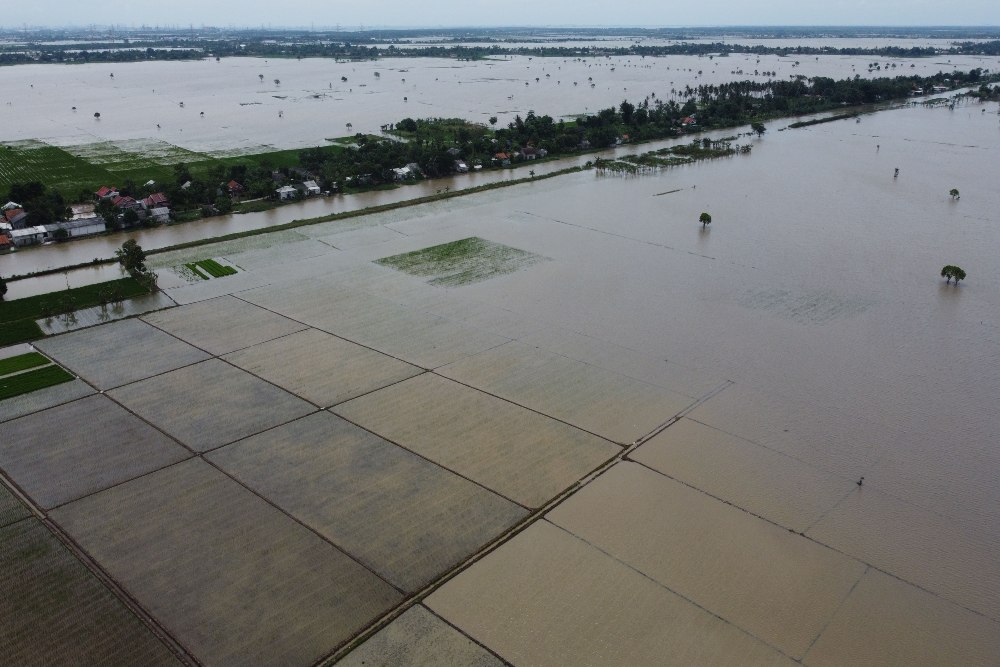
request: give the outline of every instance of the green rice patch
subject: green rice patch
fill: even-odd
[[[477,237],[471,237],[460,240],[376,260],[377,264],[387,266],[412,275],[430,278],[429,284],[453,287],[466,285],[484,281],[499,275],[509,274],[544,260],[542,256]]]
[[[50,360],[43,355],[36,352],[32,352],[3,359],[0,359],[0,376],[8,375],[14,373],[49,364]]]
[[[112,180],[107,168],[91,163],[60,148],[38,142],[14,142],[0,145],[0,191],[6,192],[13,183],[21,182],[38,181],[73,198],[84,188],[90,189],[94,183],[100,183]]]
[[[36,322],[32,319],[25,319],[11,322],[0,323],[0,347],[39,339],[45,336]]]
[[[44,367],[18,374],[0,378],[0,400],[6,399],[73,380],[74,376],[55,364]]]
[[[238,273],[236,269],[230,266],[223,265],[213,259],[206,259],[184,264],[183,267],[201,279],[218,278]]]

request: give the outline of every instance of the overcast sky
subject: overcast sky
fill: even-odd
[[[626,2],[595,2],[591,0],[298,0],[283,2],[259,0],[171,0],[164,2],[125,0],[3,0],[0,25],[8,27],[113,24],[127,26],[205,25],[210,26],[338,26],[351,29],[364,27],[517,26],[571,25],[576,26],[833,25],[887,25],[898,26],[937,25],[1000,26],[1000,0],[770,0],[752,3],[745,0],[630,0]]]

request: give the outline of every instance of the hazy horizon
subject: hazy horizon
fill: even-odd
[[[540,5],[528,0],[510,0],[500,3],[477,0],[417,4],[395,0],[340,7],[318,0],[302,0],[294,5],[294,11],[276,9],[274,5],[257,0],[204,3],[193,0],[177,0],[170,5],[142,6],[120,0],[99,2],[54,0],[42,3],[20,3],[5,10],[0,25],[4,29],[104,26],[153,27],[189,26],[298,28],[317,26],[346,29],[379,29],[525,27],[744,27],[774,26],[805,27],[974,27],[1000,26],[1000,4],[992,0],[960,0],[944,5],[923,0],[843,0],[821,1],[778,0],[763,7],[724,0],[706,0],[701,3],[668,8],[652,0],[637,0],[624,9],[616,5],[593,6],[556,0]]]

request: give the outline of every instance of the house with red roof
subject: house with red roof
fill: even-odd
[[[131,197],[128,196],[119,195],[111,200],[114,207],[121,209],[136,209],[141,208],[141,204]]]
[[[148,209],[166,207],[170,206],[168,200],[165,194],[161,192],[151,194],[142,200],[142,205]]]
[[[15,229],[20,229],[27,226],[27,214],[22,208],[18,207],[19,208],[8,208],[3,211],[3,219]]]
[[[119,193],[115,187],[116,186],[102,186],[99,190],[95,192],[95,197],[100,200],[107,199],[112,199],[119,196]]]

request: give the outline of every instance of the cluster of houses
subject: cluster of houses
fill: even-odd
[[[285,185],[274,191],[279,200],[291,200],[303,197],[314,196],[321,194],[321,189],[315,180],[306,180],[294,185]]]
[[[104,233],[107,227],[106,219],[96,213],[96,203],[77,204],[71,207],[72,217],[68,220],[32,226],[29,214],[16,202],[8,202],[1,207],[2,215],[0,222],[0,253],[9,252],[16,247],[52,243],[59,240]],[[163,192],[157,192],[139,200],[121,193],[114,187],[103,186],[94,194],[96,202],[109,201],[123,224],[132,217],[125,215],[126,211],[135,211],[135,221],[152,221],[156,223],[169,222],[170,213],[169,202]]]

